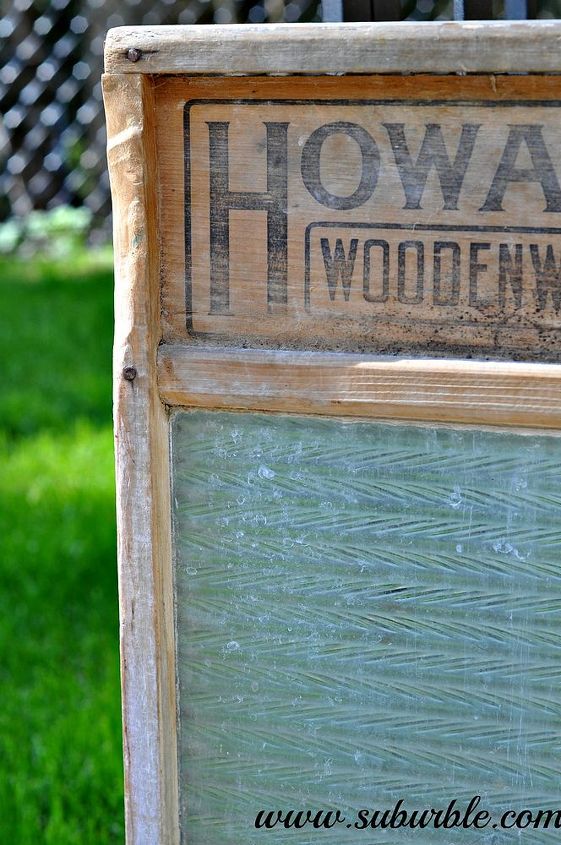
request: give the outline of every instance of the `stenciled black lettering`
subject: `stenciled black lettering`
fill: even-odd
[[[309,136],[303,148],[301,162],[301,173],[304,184],[311,195],[317,202],[331,209],[344,210],[354,209],[364,204],[372,196],[377,183],[380,166],[380,155],[375,141],[365,129],[357,124],[346,122],[336,122],[319,127]],[[362,159],[360,180],[357,188],[352,194],[345,196],[335,195],[326,189],[321,180],[321,154],[323,145],[329,137],[342,133],[353,139],[359,147]]]
[[[270,305],[287,303],[287,215],[288,193],[288,156],[287,145],[288,123],[265,123],[267,144],[267,190],[263,192],[247,191],[229,191],[229,179],[228,122],[208,122],[209,139],[210,227],[210,314],[228,314],[230,309],[229,273],[230,269],[230,237],[229,214],[230,210],[255,210],[267,212],[267,252],[268,258],[267,301]]]
[[[523,244],[516,244],[514,247],[514,259],[512,256],[509,245],[503,242],[499,246],[499,288],[498,292],[499,304],[502,308],[506,308],[506,295],[507,283],[509,283],[512,290],[516,308],[522,307],[523,279]]]
[[[484,212],[504,210],[502,204],[507,187],[512,183],[540,182],[546,201],[545,212],[561,212],[561,187],[543,137],[541,125],[511,125],[503,153],[486,199],[480,211]],[[533,168],[517,168],[515,164],[521,147],[524,142],[532,160]]]
[[[458,304],[460,295],[460,265],[461,253],[459,244],[452,241],[438,241],[434,242],[433,264],[433,303],[440,306],[454,306]],[[442,289],[442,253],[446,251],[450,252],[451,256],[451,266],[450,271],[447,275],[446,294]]]
[[[486,307],[489,303],[485,300],[480,298],[478,292],[478,279],[479,275],[487,270],[488,265],[478,261],[480,251],[489,250],[492,245],[488,242],[474,242],[470,244],[469,284],[469,306],[477,308]]]
[[[330,300],[335,301],[336,292],[339,278],[341,279],[344,299],[345,301],[349,300],[352,279],[358,246],[358,239],[351,239],[349,248],[348,257],[345,253],[345,249],[341,238],[336,239],[334,255],[332,253],[328,238],[321,238],[321,246]]]
[[[538,310],[542,311],[546,308],[549,294],[550,292],[556,315],[561,307],[561,263],[557,264],[552,243],[547,245],[545,259],[544,261],[540,255],[539,246],[536,244],[530,244],[530,253],[535,274],[536,284],[536,297]]]
[[[364,245],[363,284],[363,296],[365,300],[370,303],[383,303],[387,301],[389,297],[390,255],[389,243],[385,240],[381,239],[367,239]],[[372,265],[371,254],[373,248],[381,249],[382,269],[381,278],[382,282],[381,287],[381,292],[377,294],[371,293],[371,269]]]
[[[404,304],[420,304],[423,300],[424,278],[424,245],[422,241],[407,240],[400,243],[398,249],[398,301]],[[416,253],[416,270],[415,291],[415,295],[408,295],[406,291],[407,263],[407,252],[414,249]]]
[[[426,124],[425,133],[416,162],[412,159],[405,135],[405,123],[384,123],[384,127],[388,133],[393,153],[406,197],[405,209],[422,209],[421,202],[430,170],[434,166],[438,176],[444,201],[444,210],[457,210],[459,196],[474,147],[480,124],[463,124],[456,154],[453,163],[450,159],[443,136],[440,124]]]

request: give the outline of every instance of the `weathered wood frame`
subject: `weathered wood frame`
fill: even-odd
[[[109,165],[113,195],[116,288],[115,299],[114,395],[123,712],[127,843],[179,843],[174,623],[169,448],[169,412],[172,407],[183,406],[357,416],[372,418],[561,430],[561,365],[481,362],[455,360],[383,359],[360,355],[189,347],[185,345],[160,345],[160,256],[158,230],[158,165],[155,146],[153,93],[159,74],[197,75],[411,73],[558,73],[561,22],[528,22],[520,23],[343,24],[283,26],[119,28],[108,32],[103,87],[107,113]]]

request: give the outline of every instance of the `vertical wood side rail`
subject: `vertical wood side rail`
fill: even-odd
[[[117,499],[121,663],[125,773],[125,804],[127,843],[137,845],[156,842],[171,845],[179,842],[175,684],[171,555],[171,518],[168,439],[169,417],[159,398],[156,380],[156,353],[159,340],[159,268],[158,264],[156,170],[151,79],[141,74],[113,74],[104,76],[103,88],[108,124],[108,157],[114,209],[115,283],[114,408]]]

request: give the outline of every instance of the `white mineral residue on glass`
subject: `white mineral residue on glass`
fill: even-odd
[[[390,808],[401,798],[409,808],[444,807],[453,799],[464,807],[475,794],[489,810],[561,807],[561,499],[559,483],[561,440],[552,437],[257,414],[182,411],[173,418],[173,481],[177,608],[182,834],[187,845],[349,845],[410,842],[419,845],[505,845],[519,839],[513,831],[354,830],[342,825],[333,830],[257,830],[253,822],[260,810],[340,810],[352,821],[360,808]],[[520,836],[525,843],[557,842],[559,831],[526,829]]]

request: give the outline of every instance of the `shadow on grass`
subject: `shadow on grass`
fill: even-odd
[[[123,842],[121,741],[118,666],[118,630],[113,459],[110,415],[111,399],[112,279],[109,267],[82,256],[64,264],[0,264],[0,341],[4,366],[0,420],[0,694],[0,841],[14,845],[112,843]]]

